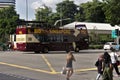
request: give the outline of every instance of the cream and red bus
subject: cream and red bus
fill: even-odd
[[[16,43],[15,41],[16,45],[16,50],[25,51],[34,51],[36,53],[42,52],[47,53],[49,51],[66,51],[71,50],[69,49],[76,51],[74,52],[79,52],[79,50],[86,49],[88,49],[89,43],[89,39],[87,29],[85,25],[76,25],[76,29],[67,29],[51,28],[45,28],[37,26],[33,25],[35,26],[25,25],[19,25],[16,29]]]

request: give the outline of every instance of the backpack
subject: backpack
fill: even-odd
[[[95,66],[98,67],[99,63],[98,59],[95,63]]]

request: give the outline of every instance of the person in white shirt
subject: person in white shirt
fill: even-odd
[[[120,76],[120,72],[119,71],[117,62],[118,60],[119,55],[117,54],[115,49],[113,48],[109,49],[111,50],[110,54],[111,58],[111,60],[113,67],[115,70],[118,76]]]

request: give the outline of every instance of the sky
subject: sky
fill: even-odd
[[[37,9],[39,7],[43,7],[44,4],[47,6],[51,7],[54,12],[56,8],[56,4],[63,1],[64,0],[20,0],[16,0],[16,7],[17,15],[18,13],[20,15],[20,19],[31,20],[34,20],[35,18],[35,9]],[[84,3],[88,1],[93,1],[91,0],[71,0],[74,1],[75,4],[79,5],[80,3]],[[27,16],[28,14],[28,19],[26,17],[26,1],[27,1],[28,5],[28,13]]]

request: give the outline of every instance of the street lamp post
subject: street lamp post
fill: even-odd
[[[60,15],[60,19],[61,21],[60,22],[60,26],[62,26],[62,5],[61,3]]]
[[[54,24],[55,27],[59,21],[60,22],[61,22],[65,20],[70,20],[70,18],[64,18],[66,19],[61,19],[57,20]],[[62,26],[61,24],[60,26]]]

